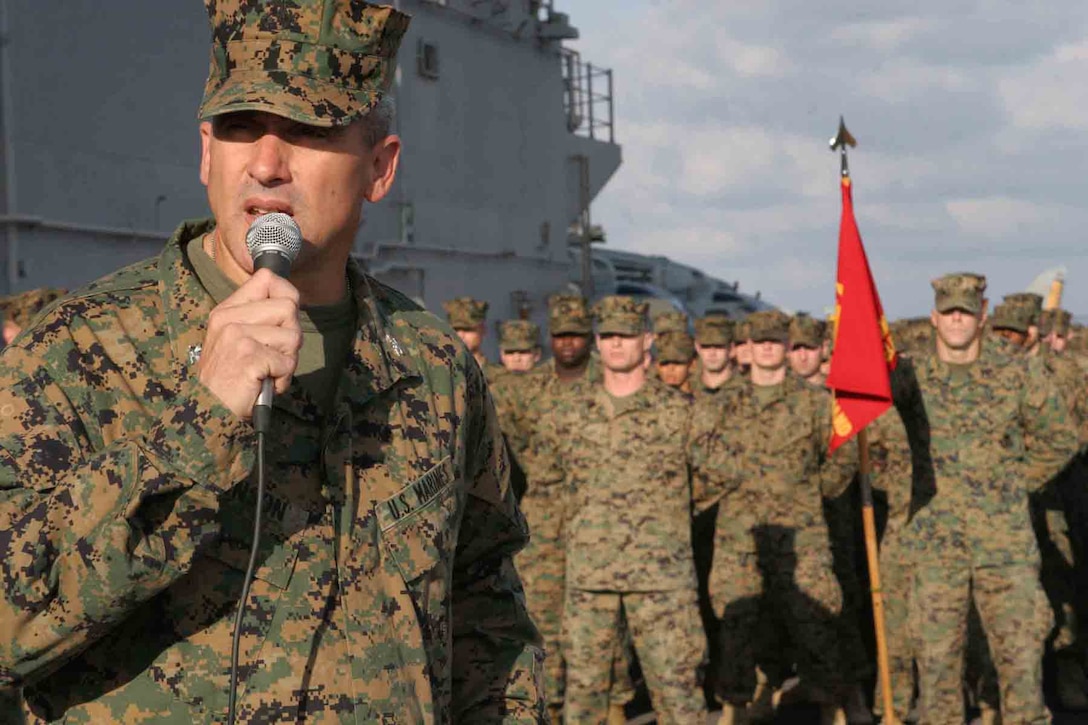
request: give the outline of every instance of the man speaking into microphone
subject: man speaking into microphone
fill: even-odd
[[[390,131],[394,107],[386,95],[407,16],[356,0],[205,0],[212,25],[211,68],[200,111],[201,172],[214,219],[181,224],[158,258],[126,268],[54,303],[0,356],[0,689],[23,691],[25,717],[32,722],[223,722],[227,717],[233,626],[254,538],[256,436],[250,415],[265,378],[273,381],[275,396],[265,447],[263,512],[251,588],[242,606],[237,674],[238,722],[393,723],[537,723],[542,718],[541,653],[511,560],[528,536],[509,487],[502,438],[480,371],[452,330],[401,295],[367,277],[349,257],[365,203],[379,201],[393,184],[401,143]],[[287,279],[255,266],[245,241],[251,227],[277,212],[297,222],[304,243]]]

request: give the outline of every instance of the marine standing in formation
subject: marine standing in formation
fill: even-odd
[[[538,722],[543,718],[541,652],[511,559],[528,537],[509,485],[503,441],[481,371],[446,325],[362,272],[350,257],[364,203],[381,200],[394,180],[400,148],[386,94],[408,17],[387,7],[297,0],[270,16],[236,0],[208,1],[213,37],[211,69],[200,110],[201,170],[214,220],[181,224],[159,257],[127,268],[52,303],[0,358],[0,557],[5,585],[0,593],[0,687],[23,687],[25,715],[33,722],[99,723],[208,722],[225,719],[234,617],[252,540],[256,441],[249,415],[264,378],[275,380],[275,411],[269,432],[265,526],[240,637],[240,722]],[[274,210],[292,214],[306,240],[289,281],[253,268],[244,237],[254,218]]]
[[[781,686],[794,662],[781,660],[781,652],[792,652],[801,679],[829,718],[846,705],[851,683],[845,682],[836,621],[842,606],[842,592],[833,572],[830,542],[821,499],[839,495],[851,482],[857,458],[848,444],[829,458],[826,445],[830,437],[829,394],[788,373],[786,348],[790,318],[777,310],[750,314],[747,321],[752,347],[752,366],[749,379],[724,391],[722,399],[709,398],[699,402],[693,436],[696,502],[700,508],[720,502],[709,591],[718,621],[719,671],[716,675],[717,694],[723,705],[723,722],[746,721],[748,704],[762,697],[757,689]],[[757,668],[766,675],[766,682],[757,682]]]
[[[717,395],[730,380],[736,380],[732,355],[734,322],[723,315],[709,315],[695,321],[694,347],[698,357],[698,365],[693,374],[691,385],[693,395],[697,398]]]
[[[1072,458],[1077,446],[1075,431],[1051,377],[1037,361],[1014,358],[983,339],[985,277],[974,274],[951,274],[934,281],[935,306],[930,318],[936,331],[935,354],[919,361],[916,374],[927,417],[935,482],[930,499],[914,514],[905,537],[913,550],[914,592],[911,606],[917,651],[920,722],[963,723],[962,680],[968,613],[974,603],[993,656],[1000,687],[1000,713],[1007,722],[1042,723],[1050,721],[1042,696],[1042,646],[1050,625],[1050,612],[1039,581],[1039,553],[1028,510],[1028,494],[1051,478]]]
[[[601,356],[602,382],[572,386],[563,404],[552,407],[536,444],[541,458],[552,464],[543,477],[562,488],[566,502],[565,543],[567,551],[564,652],[567,663],[566,722],[599,723],[607,718],[615,649],[621,640],[622,621],[628,625],[660,723],[694,723],[706,718],[699,676],[706,646],[698,613],[690,530],[691,499],[688,466],[689,398],[646,375],[643,363],[653,341],[646,324],[646,305],[624,297],[605,297],[597,306],[597,345]]]

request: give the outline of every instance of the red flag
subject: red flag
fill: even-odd
[[[850,177],[842,178],[842,213],[839,244],[833,346],[829,375],[826,384],[833,392],[832,435],[829,448],[833,451],[878,417],[892,405],[889,371],[896,366],[896,353],[854,217]]]

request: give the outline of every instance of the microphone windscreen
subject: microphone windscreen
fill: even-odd
[[[301,230],[296,222],[290,215],[280,212],[272,212],[261,216],[254,220],[247,232],[246,237],[247,248],[255,262],[264,254],[275,254],[286,259],[289,267],[297,258],[302,246]]]

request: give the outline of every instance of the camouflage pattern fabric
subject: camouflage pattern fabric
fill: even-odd
[[[0,316],[5,320],[9,320],[20,327],[27,327],[39,313],[48,305],[67,294],[67,290],[55,288],[38,288],[21,293],[0,298]]]
[[[1041,663],[1043,641],[1052,622],[1039,580],[1039,554],[1027,507],[1029,491],[1040,487],[1064,466],[1076,449],[1076,434],[1064,404],[1040,361],[1009,357],[992,344],[984,344],[979,360],[968,367],[952,367],[931,356],[917,363],[917,378],[924,401],[935,479],[927,501],[912,504],[917,510],[905,532],[914,566],[911,618],[918,656],[921,721],[929,723],[962,722],[961,678],[969,605],[973,597],[992,650],[1001,686],[1003,715],[1009,722],[1047,722],[1042,698]]]
[[[910,630],[910,598],[913,591],[913,560],[910,547],[904,543],[905,531],[912,514],[912,504],[927,499],[933,489],[933,472],[925,410],[914,369],[914,359],[901,354],[891,377],[894,406],[870,425],[869,431],[874,497],[886,512],[880,543],[879,558],[892,689],[893,706],[900,721],[905,720],[912,704],[914,685],[914,660],[913,637]],[[881,703],[881,684],[877,683],[873,700],[879,710]],[[867,619],[865,626],[872,627],[872,621]]]
[[[695,407],[692,430],[693,493],[699,510],[720,502],[713,550],[734,555],[714,559],[709,584],[711,599],[720,622],[720,643],[727,669],[717,674],[719,696],[739,704],[750,698],[758,663],[769,673],[782,663],[759,663],[750,656],[756,652],[780,652],[782,648],[771,641],[759,641],[770,631],[787,633],[802,678],[808,683],[840,694],[843,686],[836,619],[842,610],[842,594],[833,572],[829,535],[823,512],[823,498],[840,496],[852,480],[857,460],[853,441],[839,448],[830,459],[827,455],[827,442],[830,438],[830,394],[789,375],[782,384],[760,391],[749,381],[728,388],[721,397],[701,400]],[[787,578],[779,579],[781,572],[790,572]]]
[[[706,711],[701,690],[702,671],[689,655],[706,647],[693,590],[633,592],[596,592],[571,588],[566,594],[564,642],[569,666],[566,723],[604,723],[607,718],[610,695],[614,683],[613,654],[620,641],[618,634],[625,623],[640,659],[658,723],[679,725],[706,722]]]
[[[506,376],[492,387],[498,414],[512,454],[524,480],[521,507],[531,532],[530,542],[514,559],[524,584],[527,607],[543,638],[546,653],[545,666],[546,691],[549,704],[563,703],[565,691],[565,663],[561,647],[561,630],[565,583],[565,547],[563,539],[563,499],[561,486],[542,480],[541,469],[548,470],[550,462],[538,463],[533,454],[532,438],[537,435],[552,435],[550,431],[540,428],[541,422],[551,419],[545,412],[564,401],[562,394],[566,385],[557,378],[553,358],[522,376]],[[583,379],[589,384],[599,384],[602,377],[597,357],[590,357]]]
[[[500,326],[500,348],[503,352],[530,351],[540,347],[540,330],[538,325],[530,321],[524,320],[506,320]]]
[[[1021,292],[1003,296],[1003,303],[1015,307],[1027,310],[1030,317],[1030,325],[1038,325],[1042,311],[1043,303],[1043,297],[1039,294],[1027,292]]]
[[[1027,334],[1032,323],[1032,311],[1026,307],[1003,303],[995,306],[989,326],[995,330],[1005,329]]]
[[[974,273],[965,272],[948,274],[931,281],[935,294],[935,309],[940,313],[944,314],[956,309],[964,310],[972,314],[980,314],[982,310],[984,295],[987,286],[986,277]]]
[[[695,357],[694,340],[687,332],[666,332],[658,335],[655,340],[654,345],[657,351],[657,362],[662,363],[675,363],[690,364]]]
[[[932,351],[934,342],[934,329],[929,317],[922,318],[912,318],[897,320],[890,323],[890,330],[897,350],[907,354],[928,354]]]
[[[747,320],[749,338],[755,342],[772,341],[787,343],[789,338],[790,317],[779,310],[764,310],[750,314]]]
[[[474,329],[485,322],[489,306],[488,302],[468,297],[459,297],[441,303],[446,313],[450,326],[456,329]]]
[[[594,307],[594,314],[598,334],[638,335],[647,331],[646,318],[648,307],[647,303],[638,301],[633,298],[625,296],[614,295],[605,297],[598,301]]]
[[[582,295],[572,294],[555,294],[550,296],[548,300],[549,320],[549,331],[551,335],[575,334],[586,335],[592,333],[592,315],[587,300]]]
[[[678,311],[662,312],[654,316],[652,330],[655,335],[662,335],[668,333],[680,333],[687,334],[689,329],[689,318],[685,313]]]
[[[802,346],[818,350],[822,345],[826,334],[826,323],[803,313],[799,313],[793,317],[789,324],[789,334],[788,345],[793,346]]]
[[[213,32],[209,74],[198,116],[205,120],[219,114],[246,110],[267,111],[311,126],[343,126],[370,111],[392,84],[397,50],[410,22],[410,17],[387,6],[378,6],[355,0],[299,0],[271,5],[244,0],[204,0]]]
[[[599,385],[577,384],[568,388],[542,416],[532,455],[540,466],[540,483],[565,489],[563,532],[566,549],[566,583],[568,607],[574,591],[595,594],[659,593],[698,624],[691,538],[691,501],[688,477],[687,442],[690,408],[687,397],[654,380],[648,380],[635,394],[615,400]],[[656,683],[669,683],[670,674],[654,669],[668,662],[682,662],[690,684],[705,658],[705,638],[659,638],[637,631],[647,625],[629,608],[627,619],[654,703],[664,708],[673,700],[669,692],[655,691]],[[591,680],[600,686],[599,657],[608,657],[612,649],[583,661],[567,651],[567,710],[569,722],[596,722],[575,717],[570,713],[595,712],[602,701],[607,702],[607,691],[575,690],[576,678],[589,676],[576,671],[579,663],[591,667]],[[595,622],[580,622],[578,609],[564,611],[564,632],[573,633],[596,627]],[[646,650],[666,643],[669,653]],[[600,635],[616,641],[618,631]],[[671,717],[670,710],[658,710],[659,717]]]
[[[695,341],[701,345],[708,346],[729,346],[733,342],[735,323],[725,315],[711,314],[695,320]]]
[[[0,686],[23,686],[31,722],[208,723],[225,715],[233,620],[251,542],[255,437],[193,374],[212,301],[183,259],[182,245],[212,229],[209,223],[187,223],[177,231],[160,256],[98,281],[57,304],[0,357],[0,492],[0,562],[6,584],[0,597]],[[348,269],[360,312],[358,338],[342,375],[334,416],[326,421],[296,382],[279,397],[269,437],[265,529],[241,638],[240,722],[539,722],[543,714],[541,653],[510,557],[526,542],[527,529],[509,488],[501,435],[481,376],[450,329],[399,294],[366,277],[353,263]]]

